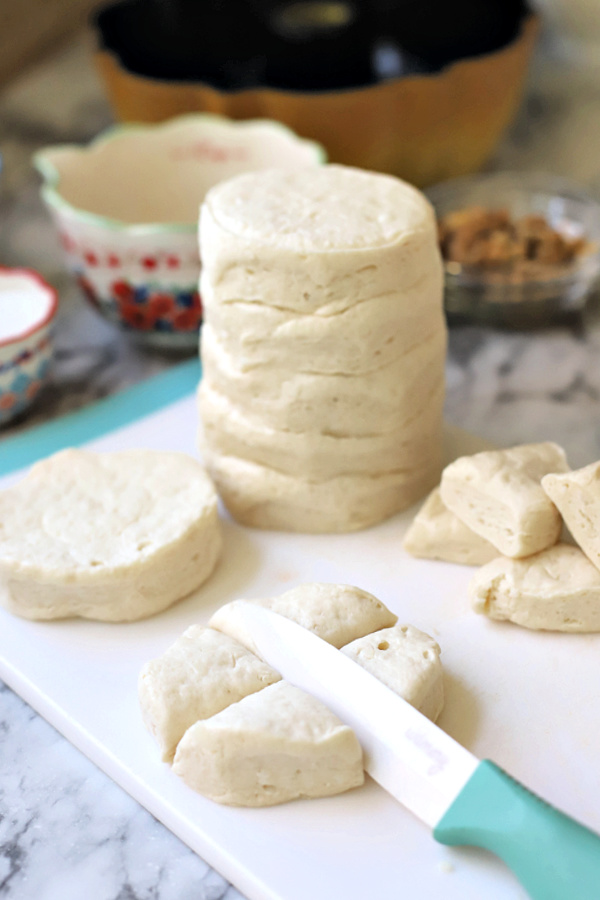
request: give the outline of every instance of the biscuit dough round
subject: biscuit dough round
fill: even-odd
[[[362,436],[336,436],[314,432],[290,432],[266,426],[252,419],[224,396],[210,387],[209,381],[202,381],[199,391],[199,405],[201,417],[201,445],[225,457],[239,457],[293,477],[299,471],[306,480],[321,482],[341,476],[383,474],[400,470],[410,470],[417,459],[420,466],[435,466],[439,457],[440,424],[444,398],[444,387],[442,382],[436,396],[432,398],[426,411],[415,412],[414,418],[394,431]]]
[[[134,450],[105,453],[69,449],[36,464],[22,481],[0,493],[0,598],[9,611],[30,619],[51,619],[78,616],[105,621],[131,621],[158,613],[200,586],[211,575],[220,554],[222,541],[215,488],[202,466],[192,458],[180,453]]]
[[[203,249],[202,293],[207,291],[211,305],[239,299],[306,313],[320,312],[329,315],[342,312],[357,302],[392,292],[408,290],[427,273],[436,273],[442,285],[442,266],[436,239],[436,224],[434,211],[421,192],[397,178],[337,165],[292,172],[273,170],[244,174],[215,186],[207,195],[200,214],[200,243]]]
[[[217,334],[225,350],[235,358],[238,366],[245,371],[261,366],[286,367],[293,371],[324,374],[366,375],[395,361],[411,348],[430,338],[436,332],[446,332],[436,314],[439,304],[440,289],[439,278],[428,276],[417,283],[412,290],[404,293],[395,292],[356,303],[346,311],[332,316],[300,314],[262,303],[234,302],[211,306],[210,297],[203,296],[206,312],[201,338],[203,348],[208,337]]]
[[[220,494],[227,508],[238,522],[252,527],[306,533],[342,533],[360,530],[376,524],[416,502],[438,483],[442,467],[440,434],[439,441],[432,438],[434,447],[440,447],[439,458],[425,465],[398,471],[369,475],[345,475],[319,482],[289,475],[244,459],[205,452],[207,468],[218,485]]]
[[[244,173],[221,183],[208,192],[205,205],[223,231],[250,242],[275,244],[280,248],[303,254],[327,251],[345,251],[360,250],[365,247],[380,247],[410,238],[421,230],[431,227],[434,221],[432,208],[417,189],[396,178],[341,165],[329,165],[306,170],[265,169],[258,178],[254,172]]]
[[[259,420],[266,426],[286,431],[318,432],[340,437],[382,434],[408,425],[431,405],[434,397],[444,393],[444,356],[446,345],[446,331],[438,328],[429,338],[411,347],[392,363],[364,375],[327,374],[292,371],[287,367],[273,368],[265,365],[243,371],[238,359],[226,351],[213,332],[203,329],[202,358],[205,371],[204,382],[242,409],[246,415]]]

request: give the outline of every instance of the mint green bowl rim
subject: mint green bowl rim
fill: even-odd
[[[326,150],[321,144],[298,135],[289,127],[275,120],[264,118],[236,120],[217,114],[200,112],[180,115],[158,123],[126,123],[109,126],[86,145],[72,144],[60,144],[44,147],[33,154],[32,163],[44,180],[40,193],[48,207],[81,222],[94,225],[109,231],[125,233],[133,236],[163,233],[196,235],[198,223],[174,222],[152,223],[127,223],[117,219],[87,211],[75,206],[64,198],[59,191],[60,173],[45,155],[48,151],[77,149],[82,152],[103,146],[126,134],[145,131],[150,132],[168,129],[177,123],[198,121],[229,125],[235,129],[243,129],[265,125],[280,132],[311,149],[314,155],[315,164],[322,165],[328,162]]]

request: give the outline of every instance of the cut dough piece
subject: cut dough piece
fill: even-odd
[[[474,532],[446,507],[441,498],[439,489],[437,487],[429,496],[411,524],[403,543],[404,549],[414,557],[429,559],[434,559],[466,565],[483,565],[499,555],[499,551],[489,542]]]
[[[438,392],[430,398],[426,409],[421,408],[412,421],[395,431],[358,437],[340,437],[312,432],[291,432],[269,427],[249,417],[223,395],[210,387],[209,381],[202,381],[199,390],[199,405],[202,427],[200,438],[202,446],[225,457],[237,457],[278,471],[289,476],[295,476],[299,471],[308,481],[321,482],[338,477],[359,475],[366,476],[408,470],[414,465],[434,467],[439,458],[440,428],[444,398],[444,382],[440,382]]]
[[[28,475],[18,484],[0,493],[0,598],[11,612],[30,619],[51,619],[78,616],[106,621],[130,621],[154,615],[197,588],[209,577],[219,557],[222,541],[217,509],[217,496],[209,477],[198,462],[184,454],[143,450],[130,450],[104,454],[72,449],[61,452],[33,466]]]
[[[563,474],[546,475],[542,480],[542,487],[550,499],[557,507],[574,539],[597,569],[600,569],[600,462],[596,462],[581,469]]]
[[[326,796],[363,784],[362,752],[354,733],[320,702],[287,682],[251,652],[253,647],[236,614],[242,601],[233,601],[215,612],[208,627],[192,626],[162,656],[149,662],[141,672],[139,688],[144,722],[157,739],[166,761],[174,757],[173,769],[192,788],[220,803],[249,806],[267,806],[301,797]],[[309,582],[276,597],[251,601],[288,617],[336,647],[433,720],[443,705],[443,686],[439,647],[432,638],[409,625],[392,627],[397,618],[376,597],[353,586]]]
[[[498,620],[507,620],[531,629],[571,632],[600,632],[600,573],[579,548],[565,544],[558,544],[540,553],[523,560],[515,560],[499,557],[478,571],[469,585],[469,596],[476,611]]]
[[[475,532],[489,541],[505,556],[516,558],[532,555],[556,543],[561,532],[561,516],[540,485],[542,477],[551,472],[566,473],[569,469],[563,449],[551,442],[518,446],[507,450],[487,451],[460,458],[445,468],[441,481],[441,497],[444,504]]]
[[[177,748],[173,769],[191,788],[219,803],[242,806],[268,806],[303,797],[317,797],[333,795],[361,785],[364,780],[362,751],[355,734],[318,700],[283,680],[243,699],[209,719],[198,722],[188,729]]]
[[[252,603],[268,608],[292,620],[337,648],[374,631],[394,625],[397,618],[384,604],[372,595],[356,587],[344,585],[323,583],[305,583],[278,596],[264,599],[251,599]],[[210,627],[219,629],[245,646],[252,648],[252,644],[243,628],[239,624],[237,614],[239,601],[233,601],[220,608],[210,619]]]
[[[437,329],[431,337],[407,349],[398,360],[374,372],[360,376],[293,372],[286,368],[257,367],[251,370],[242,370],[237,359],[225,350],[214,334],[202,326],[202,359],[205,372],[203,380],[250,416],[273,428],[298,432],[318,432],[340,437],[382,434],[408,425],[428,407],[434,394],[443,392],[446,334],[443,329]]]
[[[234,702],[279,680],[279,674],[239,643],[223,633],[194,624],[159,657],[146,663],[139,676],[139,698],[144,722],[159,744],[163,760],[171,761],[178,743],[187,729],[197,721],[210,717]]]
[[[439,447],[439,456],[434,463],[382,474],[342,476],[322,482],[314,482],[301,477],[294,477],[237,457],[214,454],[206,447],[204,455],[207,467],[217,485],[221,498],[234,518],[242,524],[258,528],[313,533],[338,533],[355,531],[369,527],[412,505],[437,484],[441,470],[441,437],[432,440],[434,453]]]
[[[396,624],[392,627],[383,629],[356,640],[342,648],[342,652],[351,658],[434,722],[441,712],[444,701],[444,687],[439,645],[428,635],[412,626]]]

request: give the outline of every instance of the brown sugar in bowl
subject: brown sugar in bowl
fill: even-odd
[[[158,122],[186,112],[200,111],[218,113],[234,119],[267,118],[280,121],[302,136],[323,143],[331,161],[394,174],[421,187],[478,170],[491,154],[518,107],[539,24],[535,16],[527,16],[516,39],[495,52],[456,61],[435,74],[409,76],[358,89],[307,93],[264,88],[225,92],[200,83],[154,79],[127,71],[113,54],[103,49],[96,53],[96,62],[116,115],[121,121]]]

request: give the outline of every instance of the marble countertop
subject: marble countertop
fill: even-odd
[[[240,894],[134,802],[13,693],[0,683],[0,897],[4,900],[164,900],[234,900]],[[56,363],[53,380],[28,417],[2,431],[7,435],[86,404],[164,369],[173,359],[141,350],[88,309],[64,269],[55,236],[39,201],[37,180],[29,165],[30,153],[42,145],[67,141],[87,141],[112,120],[91,64],[88,41],[82,37],[12,84],[0,98],[0,149],[5,163],[0,184],[0,262],[5,265],[29,265],[41,271],[60,291],[61,307],[56,340]],[[476,326],[453,327],[449,338],[447,420],[501,445],[551,439],[563,444],[574,467],[600,457],[600,304],[595,298],[582,315],[566,324],[528,333],[504,332]],[[584,70],[555,60],[546,46],[534,62],[522,111],[489,165],[494,169],[541,170],[571,176],[600,194],[600,82]]]

